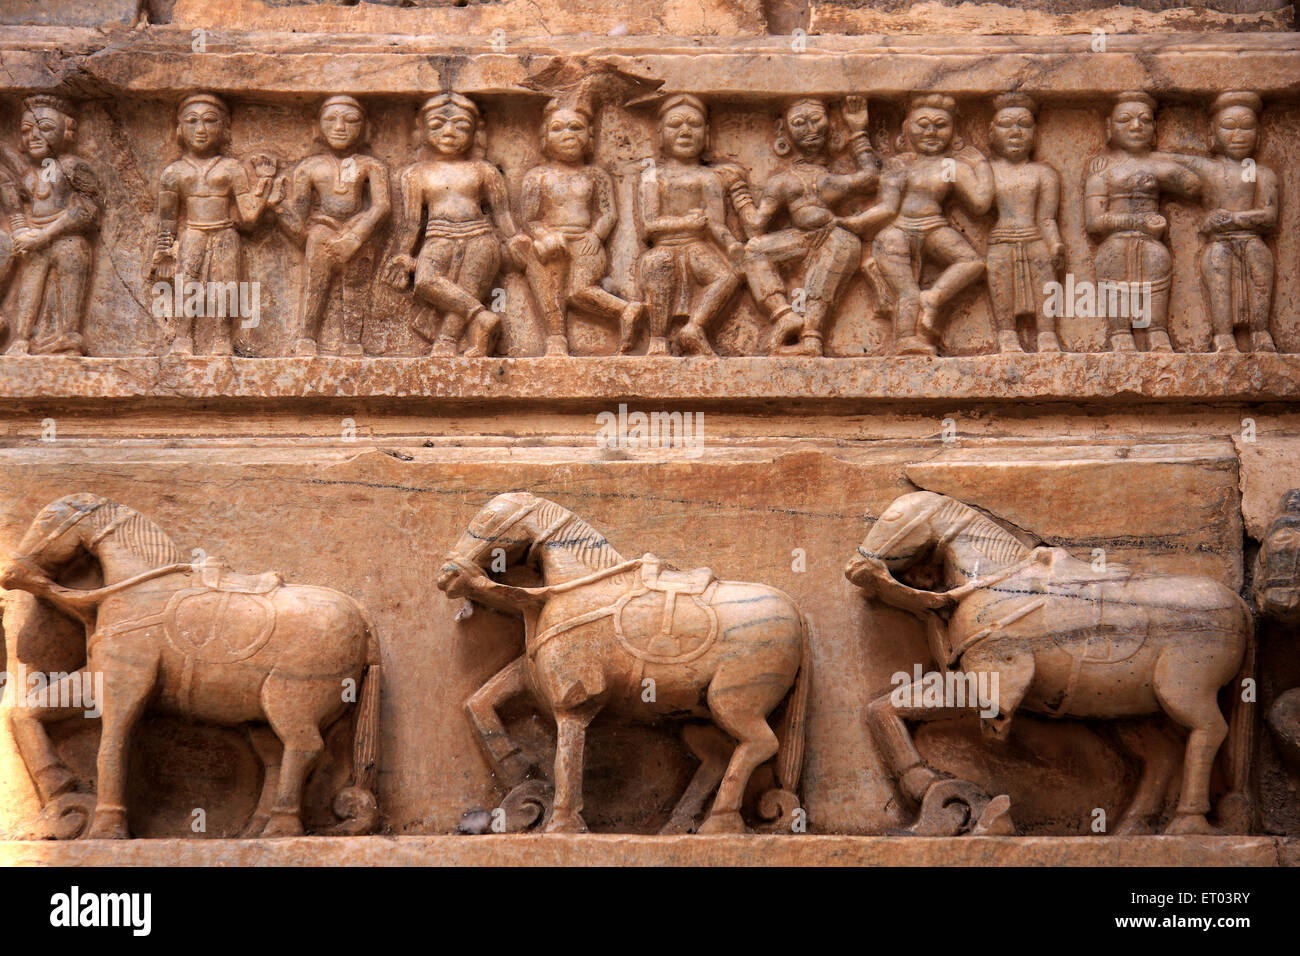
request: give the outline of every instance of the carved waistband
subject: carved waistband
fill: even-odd
[[[938,229],[949,225],[948,219],[944,215],[939,214],[917,217],[906,216],[899,214],[893,224],[902,231],[906,233],[918,235],[926,235]]]
[[[989,243],[1004,243],[1042,241],[1042,235],[1038,228],[1033,226],[1025,227],[997,225],[991,229],[988,239]]]
[[[430,219],[426,225],[425,236],[431,238],[466,239],[491,234],[492,229],[491,224],[484,220],[476,220],[465,222],[456,222],[438,219]]]
[[[233,228],[235,223],[229,219],[215,222],[205,222],[187,221],[185,228],[198,231],[215,231]]]

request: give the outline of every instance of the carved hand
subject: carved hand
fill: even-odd
[[[597,236],[591,232],[586,232],[577,245],[577,251],[580,255],[587,256],[592,256],[597,254],[601,251],[603,244]]]
[[[403,290],[407,287],[415,268],[415,263],[410,255],[400,254],[390,258],[384,270],[383,278],[386,283],[399,290]]]
[[[1063,243],[1058,242],[1053,244],[1051,251],[1051,261],[1054,272],[1059,272],[1064,268],[1066,261],[1066,250]]]
[[[165,237],[160,237],[157,242],[151,260],[149,277],[156,279],[170,280],[174,277],[177,269],[177,262],[174,241]]]
[[[514,267],[518,269],[523,269],[528,255],[534,244],[526,234],[518,233],[506,242],[506,252]]]
[[[543,261],[549,262],[561,256],[565,250],[566,244],[564,237],[557,232],[547,231],[535,242],[535,247],[538,257]]]
[[[28,227],[14,232],[11,237],[15,254],[21,255],[31,251],[36,251],[48,245],[49,241],[48,236],[41,230]]]
[[[259,179],[269,179],[275,176],[278,168],[278,160],[273,156],[266,153],[256,153],[249,157],[249,163]]]
[[[1143,230],[1153,237],[1158,237],[1163,234],[1167,226],[1167,221],[1164,216],[1157,213],[1147,213],[1140,217],[1143,224]]]
[[[1222,231],[1232,227],[1232,212],[1219,208],[1209,213],[1202,224],[1200,231],[1206,233]]]
[[[866,97],[861,96],[847,96],[844,102],[842,113],[845,122],[852,133],[863,132],[867,127],[869,117]]]

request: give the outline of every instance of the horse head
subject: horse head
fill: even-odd
[[[1300,624],[1300,488],[1286,493],[1281,500],[1281,512],[1270,526],[1257,556],[1253,585],[1256,606],[1262,614],[1289,625]]]
[[[464,597],[471,591],[470,580],[483,574],[485,568],[503,555],[507,565],[527,557],[535,536],[519,524],[545,501],[527,492],[511,492],[495,496],[474,517],[463,534],[446,556],[437,579],[437,586],[451,597]]]
[[[49,504],[37,515],[19,543],[10,563],[0,575],[0,586],[7,590],[26,590],[37,594],[48,590],[58,572],[86,549],[83,520],[109,503],[109,499],[89,493],[77,493],[65,496]]]
[[[941,507],[952,500],[945,496],[923,491],[901,496],[893,501],[873,523],[866,538],[850,558],[845,568],[845,576],[854,585],[892,605],[914,611],[933,610],[949,606],[953,602],[941,593],[914,588],[899,581],[896,575],[916,565],[931,554],[940,536],[934,529],[932,520]]]

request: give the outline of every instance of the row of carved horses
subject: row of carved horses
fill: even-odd
[[[585,729],[601,711],[652,722],[683,721],[685,743],[701,762],[664,831],[746,832],[741,806],[755,769],[774,758],[773,785],[759,796],[757,810],[773,829],[788,828],[802,813],[798,794],[812,674],[809,621],[788,595],[763,584],[717,580],[708,569],[675,572],[652,555],[625,560],[600,532],[557,502],[515,491],[488,501],[447,556],[436,584],[451,597],[467,599],[458,621],[478,602],[523,616],[524,651],[467,702],[466,713],[507,796],[502,805],[509,829],[583,832],[582,779]],[[338,833],[369,833],[380,823],[375,791],[380,659],[376,630],[358,603],[340,592],[186,562],[172,540],[145,515],[106,498],[84,493],[59,498],[37,514],[0,579],[4,589],[28,591],[86,625],[86,672],[103,675],[102,726],[95,797],[83,793],[46,733],[46,724],[82,715],[52,688],[45,705],[13,708],[14,736],[55,835],[126,838],[126,753],[131,729],[147,709],[226,726],[248,726],[266,767],[261,798],[245,835],[300,835],[303,787],[324,746],[322,735],[355,701],[351,783],[334,801]],[[1114,565],[1101,571],[1058,548],[1035,547],[985,514],[950,497],[918,491],[898,498],[876,520],[844,572],[864,593],[922,618],[936,664],[954,672],[995,677],[996,699],[981,715],[985,728],[1003,738],[1017,708],[1058,717],[1118,718],[1163,712],[1188,732],[1180,796],[1167,833],[1210,833],[1210,774],[1221,745],[1228,738],[1228,794],[1217,806],[1220,828],[1248,831],[1250,719],[1236,692],[1229,722],[1218,704],[1219,689],[1253,669],[1252,613],[1239,594],[1209,578],[1142,574]],[[867,708],[873,734],[901,792],[918,807],[917,833],[1013,833],[1007,800],[926,767],[906,723],[953,716],[967,705],[922,706],[917,695],[884,695]],[[523,694],[556,720],[556,757],[549,783],[507,732],[497,708]],[[1118,831],[1142,832],[1158,814],[1166,779],[1144,774]],[[100,564],[104,585],[87,591],[58,584],[61,571],[88,553]],[[535,569],[541,586],[525,587],[499,580],[502,563]],[[934,590],[905,583],[922,565],[941,580]]]

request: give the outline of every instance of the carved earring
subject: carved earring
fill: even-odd
[[[773,143],[773,150],[776,155],[782,157],[789,155],[792,151],[792,146],[785,133],[785,125],[783,119],[776,120],[776,131]]]

